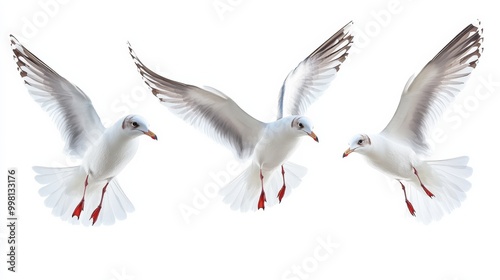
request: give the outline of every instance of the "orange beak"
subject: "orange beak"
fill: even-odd
[[[152,139],[157,140],[159,139],[157,138],[156,134],[149,130],[146,132],[144,132],[144,134],[151,137]]]
[[[315,133],[311,131],[311,132],[307,134],[317,142],[319,143],[319,140]]]
[[[349,148],[343,153],[343,158],[344,158],[354,151],[355,150],[353,150]]]

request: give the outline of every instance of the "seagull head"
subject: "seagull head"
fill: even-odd
[[[312,131],[313,127],[312,121],[308,118],[303,116],[298,116],[294,118],[293,119],[291,125],[292,129],[297,132],[300,136],[307,135],[309,136],[317,142],[319,142],[319,140],[315,133]]]
[[[125,117],[122,123],[122,129],[134,136],[146,135],[150,137],[155,140],[157,140],[157,136],[153,132],[149,130],[147,123],[144,118],[141,117],[136,115],[130,115],[126,117]]]
[[[365,134],[358,134],[353,137],[349,143],[349,148],[343,153],[343,157],[345,157],[349,155],[349,154],[353,152],[357,152],[363,154],[371,145],[371,140],[369,136]]]

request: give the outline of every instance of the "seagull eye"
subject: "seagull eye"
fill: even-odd
[[[132,121],[132,125],[135,129],[136,128],[140,125],[138,123],[134,121],[133,123]]]
[[[304,126],[302,123],[298,123],[298,127],[301,129],[305,127]]]
[[[357,144],[360,145],[364,144],[363,143],[363,140],[361,139],[359,140],[358,140]]]

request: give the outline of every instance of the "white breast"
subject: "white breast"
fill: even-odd
[[[128,136],[120,126],[112,126],[105,131],[94,146],[90,147],[84,157],[82,164],[85,170],[95,181],[108,180],[118,175],[134,156],[137,151],[139,143],[137,138]]]
[[[286,119],[281,119],[267,126],[261,139],[256,146],[255,150],[254,161],[264,170],[271,170],[281,165],[289,157],[296,147],[300,139],[295,134],[291,133],[290,121]]]
[[[413,150],[403,143],[398,142],[383,136],[384,135],[373,135],[371,138],[372,146],[370,150],[366,155],[369,163],[375,168],[389,176],[398,179],[410,179],[413,175],[413,170],[412,168],[415,164],[416,156]]]

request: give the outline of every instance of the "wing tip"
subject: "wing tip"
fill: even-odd
[[[20,44],[16,37],[12,34],[9,35],[9,36],[11,43],[11,45],[18,44]]]
[[[138,71],[141,71],[141,69],[143,65],[132,47],[129,41],[127,41],[127,45],[129,52],[130,56],[131,56],[133,61],[136,66]]]
[[[129,53],[136,67],[136,69],[141,77],[143,81],[154,96],[157,97],[160,92],[151,85],[151,81],[147,78],[146,74],[147,74],[149,70],[140,60],[131,45],[130,41],[127,41],[126,43],[129,50]],[[162,101],[161,98],[160,101]]]
[[[476,68],[479,62],[479,60],[484,50],[482,46],[484,40],[482,22],[478,19],[477,19],[469,25],[470,29],[469,37],[471,37],[477,34],[478,38],[476,39],[474,45],[478,48],[472,52],[471,52],[470,56],[476,56],[476,58],[468,64],[473,68]]]
[[[471,31],[473,34],[476,33],[479,35],[481,41],[484,40],[483,33],[483,29],[482,22],[478,19],[477,19],[469,25],[469,27],[471,30]]]
[[[470,25],[474,26],[482,31],[482,23],[480,19],[475,19]]]
[[[128,41],[126,42],[129,52],[129,53],[133,59],[134,61],[134,63],[137,59],[137,54],[136,56],[135,52],[132,47],[130,42]]]
[[[20,50],[24,48],[22,44],[19,41],[14,35],[10,34],[9,36],[10,40],[10,43],[12,50]]]
[[[342,31],[343,29],[346,33],[350,33],[351,32],[351,28],[354,24],[354,22],[355,21],[351,20],[343,27]]]
[[[25,48],[24,47],[17,39],[14,35],[10,34],[9,36],[10,38],[11,46],[13,53],[13,58],[17,66],[17,68],[16,68],[20,75],[23,80],[24,80],[25,84],[29,85],[29,82],[24,78],[28,77],[28,73],[22,68],[27,66],[26,65],[26,55],[24,52]],[[20,59],[21,57],[25,57],[24,61]]]
[[[467,64],[469,67],[476,68],[477,65],[484,49],[482,46],[484,39],[483,34],[483,30],[480,19],[476,19],[475,21],[469,24],[450,41],[429,63],[437,62],[440,63],[444,60],[456,60],[460,64]]]
[[[126,42],[129,52],[129,53],[133,61],[137,68],[137,70],[140,74],[143,78],[144,77],[143,73],[145,72],[143,71],[149,69],[142,63],[137,54],[136,54],[129,41]]]

